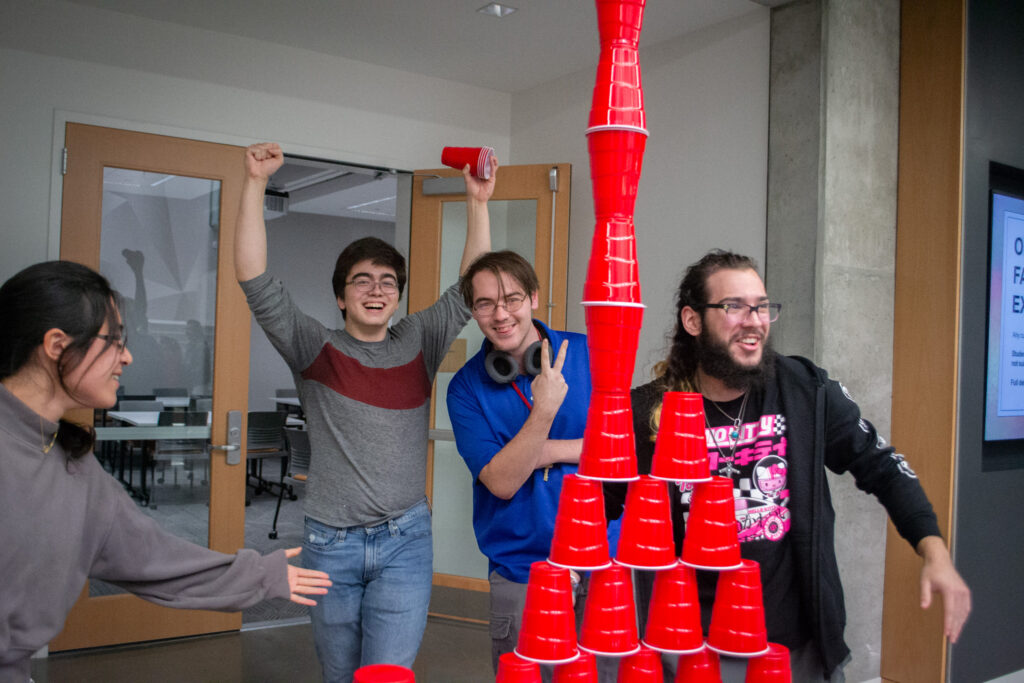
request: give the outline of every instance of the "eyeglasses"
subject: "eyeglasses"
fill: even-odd
[[[781,303],[765,303],[753,305],[738,303],[701,304],[692,307],[706,309],[711,308],[722,309],[730,320],[734,322],[739,322],[746,319],[751,313],[755,313],[762,322],[775,322],[779,317],[782,305]]]
[[[493,315],[499,306],[503,308],[509,313],[515,312],[521,308],[526,298],[523,294],[514,294],[505,297],[502,302],[497,302],[487,299],[483,299],[474,303],[472,309],[473,313],[479,317],[489,317]]]
[[[95,335],[95,338],[103,340],[109,344],[117,347],[118,351],[122,352],[125,350],[127,342],[126,334],[123,333],[119,334],[99,334]]]
[[[395,280],[388,278],[377,280],[366,277],[358,277],[344,284],[347,286],[352,285],[359,293],[368,293],[374,290],[378,285],[384,294],[390,295],[398,292],[398,285]]]

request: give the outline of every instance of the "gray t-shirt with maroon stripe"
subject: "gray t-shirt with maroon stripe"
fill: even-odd
[[[312,451],[305,511],[309,517],[334,527],[371,526],[399,516],[424,499],[430,394],[434,376],[449,347],[471,316],[454,284],[432,307],[405,317],[390,327],[383,342],[363,342],[343,330],[332,330],[299,310],[280,281],[266,273],[241,284],[254,316],[293,373],[307,421]]]

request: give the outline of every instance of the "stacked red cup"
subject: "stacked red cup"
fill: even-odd
[[[353,683],[415,683],[415,677],[414,672],[407,668],[398,665],[388,664],[375,664],[362,667],[355,671],[353,677]]]
[[[583,296],[585,309],[593,389],[579,469],[580,475],[605,480],[627,481],[637,478],[631,404],[629,394],[644,307],[641,299],[633,215],[647,134],[638,53],[638,44],[645,0],[596,0],[601,48],[587,132],[596,222]]]
[[[521,625],[517,645],[513,652],[520,657],[535,662],[553,664],[571,662],[579,656],[575,626],[575,617],[573,609],[573,595],[569,570],[557,567],[545,561],[538,561],[531,565]]]
[[[678,392],[665,392],[663,398],[659,426],[651,468],[651,476],[661,479],[691,483],[708,482],[711,478],[705,435],[705,423],[702,395],[698,393]]]
[[[585,608],[579,641],[579,648],[596,655],[613,656],[623,656],[633,654],[640,650],[636,620],[635,602],[633,596],[633,586],[629,570],[621,565],[615,564],[607,568],[592,573]]]

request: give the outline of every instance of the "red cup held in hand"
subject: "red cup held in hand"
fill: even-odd
[[[484,180],[489,179],[492,171],[490,159],[494,152],[494,147],[444,147],[442,151],[442,164],[461,171],[468,163],[471,175]]]

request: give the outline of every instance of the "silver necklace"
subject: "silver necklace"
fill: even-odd
[[[738,445],[738,440],[742,419],[749,396],[749,390],[745,395],[740,407],[738,416],[734,418],[726,413],[717,403],[710,399],[707,400],[725,417],[734,424],[729,433],[733,441],[732,447],[728,458],[724,458],[724,452],[718,443],[705,413],[705,422],[715,447],[719,454],[719,459],[725,463],[719,466],[718,473],[725,476],[730,477],[741,472],[733,464],[734,458]]]

